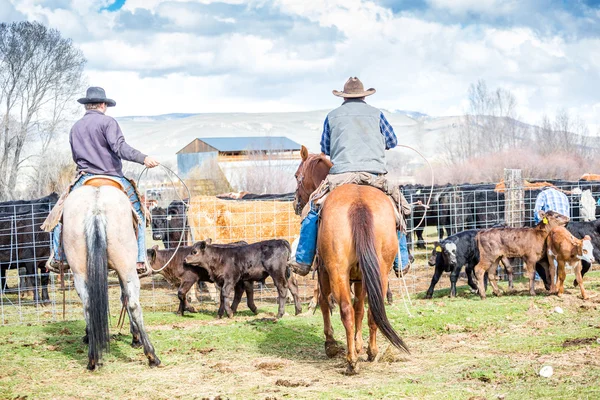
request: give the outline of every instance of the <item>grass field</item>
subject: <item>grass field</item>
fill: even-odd
[[[344,355],[328,360],[323,350],[322,320],[320,312],[296,317],[288,315],[277,321],[273,319],[275,306],[259,307],[260,313],[256,317],[245,310],[233,319],[216,320],[212,308],[182,318],[171,313],[145,313],[146,327],[164,366],[150,370],[140,349],[131,349],[129,332],[118,333],[117,328],[110,328],[114,337],[101,369],[95,373],[86,372],[87,350],[80,340],[85,330],[83,321],[26,326],[0,327],[0,398],[14,399],[139,398],[151,399],[176,398],[296,399],[302,398],[341,399],[347,398],[484,399],[600,399],[600,296],[584,301],[578,297],[579,289],[569,288],[563,299],[539,293],[535,298],[525,295],[525,283],[519,282],[516,293],[481,301],[461,287],[457,299],[449,299],[447,290],[437,291],[434,300],[414,299],[408,315],[400,298],[387,309],[390,320],[412,350],[409,356],[392,351],[383,337],[379,339],[381,358],[375,363],[361,362],[359,376],[349,377],[342,374],[345,368]],[[600,293],[600,274],[595,272],[586,277],[586,286],[592,295]],[[333,318],[337,340],[345,341],[337,311]],[[554,367],[554,375],[549,378],[539,377],[539,369],[546,364]],[[117,315],[112,315],[112,323],[116,324]],[[557,306],[563,310],[562,314],[555,311]]]

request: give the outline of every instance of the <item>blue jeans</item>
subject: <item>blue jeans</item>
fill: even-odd
[[[296,262],[299,264],[312,265],[316,252],[318,225],[318,215],[311,207],[311,209],[306,218],[302,221],[301,225],[299,241],[298,247],[296,253]],[[409,257],[406,234],[402,233],[398,230],[399,252],[402,262],[402,269],[404,270],[409,263]],[[397,255],[393,265],[394,270],[398,271],[398,257]]]
[[[139,218],[139,223],[137,227],[137,233],[138,249],[137,262],[145,262],[146,258],[145,227],[145,217],[141,209],[141,203],[131,183],[125,177],[114,177],[122,184],[125,189],[131,203]],[[54,229],[52,235],[52,248],[54,252],[54,259],[57,261],[64,261],[64,256],[62,248],[61,237],[62,225],[60,222]],[[72,191],[82,186],[86,180],[94,176],[93,174],[85,174],[78,179],[70,191]]]

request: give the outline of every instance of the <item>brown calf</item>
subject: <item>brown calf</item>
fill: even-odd
[[[551,229],[557,226],[563,226],[568,222],[569,218],[553,211],[544,212],[540,211],[541,222],[535,228],[493,228],[481,231],[477,234],[476,239],[480,255],[479,263],[474,267],[478,282],[478,288],[481,299],[485,299],[484,274],[488,271],[488,277],[495,295],[499,295],[496,272],[498,264],[502,259],[514,258],[518,257],[522,258],[528,274],[530,286],[530,294],[535,296],[535,264],[546,258],[546,239]]]
[[[583,299],[587,299],[588,297],[585,291],[581,272],[582,268],[581,259],[591,263],[594,261],[593,252],[593,247],[591,241],[590,236],[586,235],[583,239],[577,239],[565,227],[555,227],[550,232],[546,240],[547,250],[549,265],[551,288],[551,293],[561,295],[564,293],[564,281],[566,277],[565,265],[574,267],[577,282],[580,288]],[[558,267],[558,291],[554,282],[555,278],[556,267]]]

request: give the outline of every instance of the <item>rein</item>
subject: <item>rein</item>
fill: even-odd
[[[167,176],[168,176],[172,186],[175,190],[180,201],[184,204],[186,217],[184,220],[180,238],[177,246],[173,254],[165,264],[159,269],[155,270],[150,266],[151,271],[150,275],[163,271],[170,263],[174,259],[177,252],[181,246],[187,227],[187,220],[189,205],[181,197],[175,187],[175,184],[170,174],[175,175],[182,184],[186,190],[188,194],[188,198],[191,203],[191,193],[188,187],[185,183],[182,178],[169,168],[161,164],[158,165],[168,172]],[[146,166],[139,175],[136,183],[139,188],[142,175],[147,172],[148,168]],[[192,230],[190,228],[189,232],[191,240],[194,241]]]

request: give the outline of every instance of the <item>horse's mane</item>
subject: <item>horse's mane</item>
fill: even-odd
[[[323,161],[330,169],[333,165],[330,160],[326,158],[326,156],[322,153],[316,154],[310,153],[305,161],[306,165],[306,168],[311,167],[311,169],[315,165],[322,161]]]

